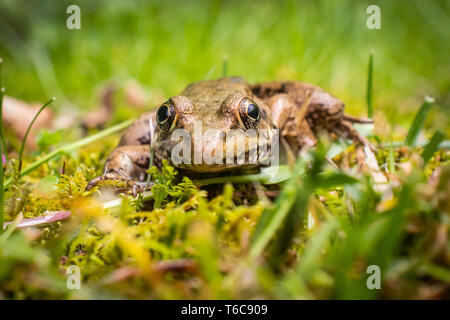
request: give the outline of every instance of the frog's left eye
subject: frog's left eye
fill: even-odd
[[[239,106],[237,115],[240,123],[242,127],[248,128],[252,128],[256,127],[260,119],[261,114],[261,110],[260,108],[255,102],[248,98],[244,98],[241,102]]]
[[[170,131],[174,128],[176,123],[177,117],[173,103],[170,100],[160,106],[157,112],[156,117],[157,122],[160,128],[165,131]]]

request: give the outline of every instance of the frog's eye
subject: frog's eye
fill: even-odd
[[[169,101],[161,105],[158,110],[156,115],[156,119],[159,126],[162,130],[166,131],[170,131],[174,128],[176,123],[177,117],[173,103],[169,100]]]
[[[261,114],[261,110],[260,108],[255,102],[248,98],[244,98],[241,102],[238,109],[238,114],[237,112],[238,119],[241,125],[242,126],[246,128],[252,128],[256,127],[260,119]]]
[[[246,112],[247,116],[254,120],[258,120],[260,115],[260,111],[259,107],[255,104],[253,103],[249,103],[251,104],[248,104]]]

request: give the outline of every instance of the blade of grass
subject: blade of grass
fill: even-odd
[[[330,239],[334,231],[338,229],[339,225],[337,221],[331,216],[331,220],[324,224],[312,238],[309,241],[306,246],[303,254],[301,259],[302,263],[298,265],[296,272],[301,278],[305,280],[310,279],[312,274],[315,270],[315,267],[320,264],[318,262],[323,252],[325,247],[330,243]],[[285,277],[288,279],[290,277]]]
[[[359,180],[339,172],[328,174],[322,173],[322,168],[325,162],[325,155],[327,151],[323,144],[319,144],[316,150],[306,156],[299,159],[295,164],[292,176],[285,184],[273,207],[267,208],[263,213],[252,237],[252,244],[250,248],[249,255],[250,259],[254,259],[260,256],[271,240],[273,239],[267,259],[270,265],[276,270],[283,261],[286,254],[286,250],[289,246],[299,227],[302,220],[306,216],[310,196],[316,188],[328,188],[337,185],[353,184]],[[311,163],[311,169],[299,179],[300,175],[304,172],[307,163]]]
[[[4,189],[2,188],[0,188],[0,226],[3,226],[4,218],[3,206],[4,202]],[[0,183],[2,183],[3,185],[4,175],[3,168],[3,164],[1,164],[0,167]],[[2,144],[0,141],[0,150],[2,153],[3,149]],[[0,228],[0,235],[3,231],[3,228]]]
[[[430,160],[433,155],[439,148],[439,146],[442,141],[444,137],[443,133],[439,131],[436,131],[431,139],[425,148],[421,155],[423,159],[424,163],[424,165]]]
[[[282,165],[277,167],[268,167],[261,170],[261,173],[247,175],[235,176],[228,176],[211,178],[195,180],[195,183],[200,186],[208,185],[213,184],[238,183],[247,183],[251,182],[258,181],[263,184],[273,184],[280,183],[289,179],[293,175],[289,167],[285,165]]]
[[[4,189],[0,187],[0,226],[3,226],[4,216],[3,208],[4,200]],[[4,144],[4,136],[3,131],[0,131],[1,138],[0,141],[0,158],[3,154],[3,150],[5,145]],[[0,181],[1,185],[3,185],[4,179],[3,158],[2,159],[0,165]],[[3,123],[2,110],[2,106],[3,94],[4,93],[0,92],[0,123]],[[3,233],[3,229],[4,228],[0,227],[0,234]]]
[[[84,146],[118,131],[119,131],[129,126],[135,119],[133,118],[118,124],[114,126],[99,132],[93,135],[79,140],[59,148],[39,159],[32,163],[21,171],[19,178],[22,177],[35,169],[44,163],[61,154]],[[12,181],[12,177],[3,184],[4,189],[8,188]]]
[[[372,96],[373,86],[373,52],[371,52],[369,58],[368,72],[367,89],[366,102],[367,100],[367,113],[369,118],[372,118],[373,116]]]
[[[432,105],[435,101],[432,97],[426,96],[425,95],[424,100],[424,101],[421,107],[417,113],[409,130],[406,138],[405,143],[408,146],[415,146],[416,142],[417,139],[420,132],[423,127],[426,118]]]
[[[3,100],[4,90],[2,86],[2,67],[3,61],[0,56],[0,155],[1,159],[0,168],[0,184],[3,185],[4,180],[3,157],[3,153],[5,149],[5,157],[7,161],[6,150],[6,144],[3,127]],[[4,189],[0,187],[0,234],[4,233],[3,232],[3,228],[4,214],[3,210],[4,198]]]
[[[317,185],[321,188],[330,188],[339,185],[347,185],[357,183],[359,180],[355,178],[344,173],[337,172],[337,173],[328,174],[322,173],[317,174],[318,181]]]
[[[205,77],[205,80],[209,80],[214,71],[216,66],[212,66],[208,72]]]
[[[292,178],[285,183],[282,190],[273,207],[267,208],[264,211],[253,235],[252,245],[249,252],[250,259],[254,259],[258,257],[272,238],[294,205],[297,192],[297,179],[300,173],[306,164],[305,159],[299,159],[295,166]]]
[[[2,115],[2,111],[3,105],[2,106],[3,101],[4,91],[5,90],[2,86],[2,70],[3,60],[0,56],[0,112]],[[0,124],[0,142],[3,144],[5,152],[4,157],[5,155],[6,161],[8,161],[8,156],[6,150],[6,142],[5,138],[3,125],[3,121],[1,121]]]
[[[1,228],[0,226],[0,229],[3,229],[4,232],[3,233],[0,237],[0,245],[4,244],[9,237],[16,228],[19,223],[23,220],[23,216],[22,213],[19,213],[15,219],[11,222],[7,223]]]
[[[300,227],[301,229],[301,221],[307,216],[309,199],[314,187],[310,182],[309,177],[306,177],[305,182],[301,181],[299,186],[297,182],[294,186],[294,202],[274,233],[271,238],[271,243],[267,245],[267,261],[271,267],[275,270],[279,269],[279,266],[284,262],[288,248],[292,245],[292,240]]]
[[[224,56],[223,60],[222,73],[222,77],[227,77],[228,73],[228,56]]]
[[[297,266],[294,272],[283,275],[278,283],[276,290],[284,294],[284,296],[296,299],[309,298],[304,294],[308,295],[308,285],[314,277],[317,282],[317,275],[320,273],[324,274],[322,268],[323,262],[323,252],[328,252],[333,234],[339,225],[333,218],[331,221],[327,222],[319,228],[319,230],[310,237],[309,241],[305,244],[305,248],[300,257],[296,259],[301,262]]]
[[[450,149],[450,140],[444,140],[439,144],[438,149]],[[391,143],[394,148],[401,147],[406,145],[404,141],[396,141]],[[418,142],[414,145],[417,147],[424,147],[430,142],[428,141],[424,141],[422,142]],[[390,143],[381,143],[381,146],[384,147],[390,147]]]
[[[421,266],[419,268],[420,272],[431,276],[436,279],[438,279],[448,284],[450,284],[450,272],[448,268],[445,268],[430,262],[426,262]]]
[[[103,203],[103,208],[106,209],[111,209],[118,208],[122,205],[123,201],[123,199],[121,198],[115,198],[117,199],[110,200],[106,202]],[[142,193],[142,201],[146,201],[153,200],[153,194],[151,191],[147,191]]]
[[[388,169],[390,173],[395,173],[395,159],[394,150],[392,133],[391,133],[389,150],[388,161]]]
[[[282,224],[274,236],[268,252],[267,260],[274,269],[278,269],[285,259],[287,250],[292,245],[292,241],[301,226],[301,222],[304,220],[308,213],[308,206],[310,198],[315,190],[319,188],[327,189],[339,185],[347,185],[356,183],[359,180],[341,173],[334,173],[330,175],[323,175],[318,171],[313,171],[296,183],[295,188],[294,204],[288,212]],[[323,163],[319,162],[318,169],[322,167]]]
[[[19,174],[20,174],[22,163],[23,152],[24,150],[26,141],[30,131],[34,123],[42,111],[48,106],[56,99],[53,97],[39,109],[37,113],[36,113],[28,127],[24,137],[22,141],[21,148],[20,147],[18,162],[19,160]]]

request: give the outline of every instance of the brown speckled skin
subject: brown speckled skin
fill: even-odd
[[[286,82],[277,81],[257,84],[252,86],[252,92],[268,104],[272,111],[272,115],[283,136],[287,141],[291,148],[297,151],[303,147],[312,147],[317,141],[315,135],[322,130],[327,131],[352,140],[356,143],[365,144],[369,145],[366,139],[357,132],[352,126],[352,122],[371,123],[373,120],[353,118],[344,114],[344,103],[330,94],[324,91],[319,87],[306,83],[294,81]],[[307,97],[309,91],[310,97],[310,101],[304,116],[305,122],[302,117],[295,117],[295,113],[304,103]],[[277,122],[277,118],[282,118],[278,121]],[[282,112],[286,112],[284,116]]]
[[[282,139],[295,156],[303,149],[314,146],[317,141],[316,134],[320,131],[326,131],[350,139],[360,144],[368,144],[365,138],[353,129],[352,122],[371,122],[371,120],[354,118],[344,114],[344,104],[338,99],[316,86],[300,82],[269,82],[250,85],[244,79],[235,77],[191,83],[180,95],[171,98],[177,114],[176,128],[183,128],[193,133],[193,122],[200,119],[203,124],[203,131],[209,128],[215,128],[223,130],[239,128],[239,123],[236,118],[236,108],[245,96],[256,102],[263,112],[257,128],[279,128]],[[143,181],[149,164],[149,144],[152,138],[156,164],[159,165],[164,158],[170,160],[170,152],[174,145],[170,140],[170,132],[163,132],[156,123],[156,110],[145,113],[130,126],[123,135],[119,145],[111,154],[105,164],[104,174],[90,182],[87,188],[91,188],[102,180],[120,180],[128,182],[132,194],[140,190],[133,181]],[[221,172],[229,169],[217,164],[186,165],[182,169],[197,172]],[[232,169],[243,169],[235,165]],[[150,123],[154,125],[150,131]]]

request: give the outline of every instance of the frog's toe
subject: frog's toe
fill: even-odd
[[[89,191],[94,187],[101,181],[103,176],[99,176],[101,177],[97,177],[91,180],[87,185],[85,189],[88,191]]]
[[[134,180],[127,176],[114,172],[109,172],[92,180],[87,184],[86,189],[88,191],[97,186],[101,188],[108,187],[112,188],[115,192],[120,193],[122,192],[130,194],[134,196],[143,191],[142,186],[138,185]]]

